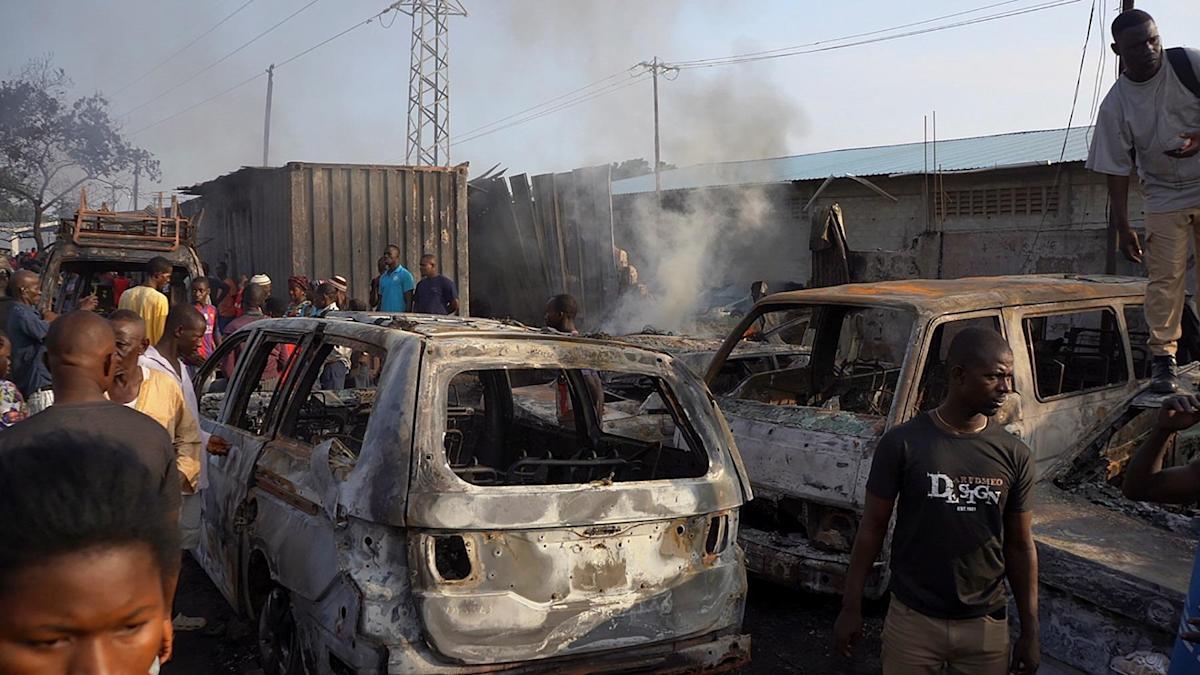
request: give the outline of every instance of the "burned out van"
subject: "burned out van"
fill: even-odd
[[[474,319],[342,312],[331,318],[260,320],[228,338],[195,377],[203,428],[231,446],[227,456],[209,456],[199,560],[229,602],[258,621],[263,666],[271,673],[602,672],[633,669],[705,672],[735,667],[748,659],[750,643],[740,628],[747,587],[738,534],[740,506],[751,497],[729,430],[698,376],[663,353]],[[653,423],[629,430],[604,413],[628,389],[654,393]]]

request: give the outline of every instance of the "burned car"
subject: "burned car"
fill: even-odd
[[[173,269],[169,292],[171,304],[185,304],[191,302],[186,280],[203,275],[201,262],[195,249],[198,218],[191,220],[182,216],[176,198],[172,197],[169,208],[159,199],[157,206],[142,211],[114,212],[103,206],[99,209],[90,209],[85,191],[75,217],[60,221],[57,237],[50,250],[41,278],[42,308],[64,313],[77,307],[81,299],[95,293],[99,301],[97,311],[106,315],[117,307],[120,291],[140,285],[144,281],[146,264],[154,257],[162,256],[172,263]]]
[[[804,346],[811,358],[792,366],[752,374],[718,398],[751,478],[756,499],[743,510],[741,535],[749,569],[781,583],[828,593],[841,591],[865,496],[865,487],[876,442],[888,430],[939,404],[946,393],[945,362],[950,342],[960,330],[977,326],[1005,334],[1014,352],[1014,389],[997,418],[1032,448],[1039,476],[1034,530],[1042,560],[1042,631],[1047,653],[1092,672],[1104,671],[1116,655],[1169,645],[1187,583],[1192,537],[1170,517],[1141,522],[1118,509],[1120,458],[1129,454],[1151,419],[1133,404],[1148,380],[1150,359],[1143,308],[1146,280],[1108,276],[1034,275],[1009,277],[892,281],[803,290],[764,297],[722,346],[705,377],[715,384],[737,346],[757,335],[749,330],[755,323],[768,326],[756,339]],[[867,595],[878,598],[888,588],[890,549],[886,546],[867,583]],[[1185,364],[1199,355],[1195,315],[1187,309],[1180,358]],[[1141,426],[1113,427],[1136,418]],[[1162,522],[1174,522],[1174,531],[1163,531]],[[1160,551],[1169,565],[1154,562]]]
[[[195,376],[203,429],[229,442],[229,455],[209,457],[199,560],[229,603],[257,620],[263,663],[269,672],[415,673],[612,671],[630,669],[705,671],[735,667],[749,659],[749,637],[739,634],[747,581],[737,537],[740,507],[751,495],[726,424],[698,376],[663,353],[473,319],[339,312],[331,318],[260,320],[229,337]],[[653,429],[630,433],[603,423],[595,382],[620,381],[654,391],[661,403]],[[545,400],[554,412],[548,419],[522,414],[522,399]]]

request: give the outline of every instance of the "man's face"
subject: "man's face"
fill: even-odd
[[[556,309],[553,303],[547,303],[545,310],[545,321],[547,326],[552,328],[559,329],[562,324],[563,316],[561,312]]]
[[[397,268],[399,264],[399,251],[395,249],[387,249],[384,256],[387,261],[387,268],[389,271]]]
[[[1163,52],[1158,30],[1155,22],[1151,21],[1122,30],[1113,45],[1113,50],[1122,58],[1126,72],[1133,80],[1144,81],[1157,73],[1162,64]]]
[[[146,338],[144,325],[139,322],[127,321],[118,321],[113,324],[118,365],[118,374],[129,372],[136,368],[138,359],[146,350],[148,343]]]
[[[19,290],[20,295],[19,300],[29,305],[36,305],[40,302],[41,292],[39,279],[33,275],[25,275],[20,283]]]
[[[195,354],[200,348],[203,342],[205,327],[201,326],[193,326],[180,329],[176,337],[176,349],[181,357],[189,357]]]
[[[171,272],[163,272],[152,276],[152,282],[155,289],[162,290],[168,286],[171,280]]]
[[[303,302],[306,298],[306,293],[304,289],[297,285],[293,284],[289,286],[289,296],[293,303],[298,303]]]
[[[8,379],[11,369],[11,355],[12,347],[9,341],[7,339],[0,341],[0,379]]]
[[[209,300],[210,292],[208,284],[204,283],[194,283],[191,290],[192,300],[194,304],[207,304]]]
[[[421,260],[419,267],[421,275],[428,278],[431,278],[435,276],[437,271],[436,262],[432,260]]]
[[[147,673],[162,643],[164,623],[171,617],[162,593],[162,570],[148,544],[130,544],[55,556],[13,572],[0,599],[0,672],[13,675],[52,673]]]
[[[1008,394],[1012,392],[1013,355],[1008,349],[1001,353],[972,365],[954,367],[952,374],[952,395],[972,413],[993,416],[1001,409]]]

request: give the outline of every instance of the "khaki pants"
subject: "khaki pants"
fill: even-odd
[[[988,617],[960,620],[938,619],[926,616],[908,607],[892,596],[882,635],[883,646],[882,657],[884,675],[940,675],[944,670],[951,675],[1004,675],[1008,673],[1010,654],[1007,620]]]
[[[1145,313],[1150,332],[1148,346],[1153,356],[1175,356],[1176,344],[1181,335],[1181,324],[1185,299],[1187,263],[1189,255],[1189,242],[1200,240],[1200,208],[1145,215],[1146,242],[1145,259],[1149,278],[1145,302]]]

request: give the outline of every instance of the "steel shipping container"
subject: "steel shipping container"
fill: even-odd
[[[314,280],[342,274],[349,281],[351,298],[368,299],[371,279],[377,275],[377,262],[389,243],[400,247],[402,264],[419,280],[419,258],[427,252],[437,256],[443,274],[452,279],[458,287],[462,314],[469,309],[469,282],[467,212],[467,165],[440,167],[303,163],[293,161],[282,167],[249,167],[185,189],[199,198],[186,203],[188,214],[203,208],[203,226],[198,235],[200,257],[214,266],[224,260],[233,275],[265,273],[272,278],[274,295],[285,298],[287,277],[300,273]]]

